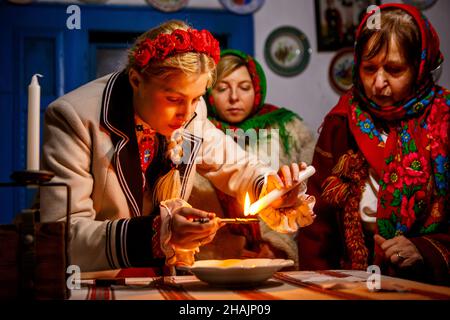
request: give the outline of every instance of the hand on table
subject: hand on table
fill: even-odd
[[[398,236],[388,240],[379,235],[375,235],[374,238],[375,242],[379,245],[384,252],[386,258],[392,263],[397,266],[401,268],[411,267],[416,265],[421,262],[423,262],[423,258],[415,245],[409,240],[403,236]]]

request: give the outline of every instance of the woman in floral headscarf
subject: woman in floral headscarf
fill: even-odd
[[[298,115],[289,110],[265,103],[266,89],[266,80],[264,72],[257,60],[242,51],[228,49],[221,52],[221,58],[217,67],[217,80],[213,88],[209,90],[205,98],[208,106],[208,118],[216,127],[228,134],[232,134],[237,142],[244,142],[243,133],[249,133],[252,129],[258,138],[244,146],[275,167],[286,164],[303,162],[311,163],[315,142],[313,134]],[[269,229],[263,221],[260,225],[230,226],[221,232],[230,231],[234,236],[221,237],[227,240],[218,245],[222,250],[212,250],[212,252],[226,254],[226,248],[230,248],[228,257],[278,257],[289,258],[297,262],[297,250],[293,235],[283,235]],[[197,195],[206,192],[210,194],[209,199],[217,199],[220,201],[210,201],[209,206],[213,202],[221,202],[208,210],[216,212],[223,212],[224,216],[235,217],[242,217],[242,206],[232,197],[219,190],[214,190],[210,184],[203,179],[196,183],[191,200],[195,201],[196,195],[200,202],[200,207],[206,206],[204,198]],[[232,240],[241,239],[241,243],[237,244]],[[261,149],[267,150],[263,155]],[[196,190],[204,190],[196,194]],[[215,242],[220,241],[220,235]]]
[[[444,61],[439,49],[439,38],[431,24],[415,7],[401,4],[386,4],[380,6],[381,11],[373,11],[364,18],[356,33],[354,77],[354,87],[340,98],[338,103],[325,118],[314,156],[313,164],[319,172],[308,181],[308,191],[319,199],[316,222],[310,227],[299,232],[298,242],[303,244],[300,252],[300,268],[305,269],[326,269],[341,268],[365,270],[371,264],[379,265],[383,273],[424,281],[449,284],[449,253],[450,246],[449,223],[450,204],[449,199],[449,148],[450,92],[434,83],[433,72]],[[381,13],[381,29],[369,29],[370,22],[376,12]]]

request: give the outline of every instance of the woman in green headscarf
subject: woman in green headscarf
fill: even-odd
[[[228,49],[222,51],[220,61],[217,67],[217,80],[215,86],[207,92],[205,99],[208,106],[208,118],[216,127],[233,136],[237,142],[244,142],[243,135],[253,129],[254,139],[245,145],[246,149],[257,154],[274,167],[285,164],[305,162],[311,164],[315,143],[314,135],[297,114],[289,110],[265,103],[265,99],[267,86],[265,74],[259,63],[251,56],[241,51]],[[259,225],[250,225],[230,226],[222,231],[222,238],[219,234],[213,243],[199,254],[199,258],[235,258],[276,257],[293,259],[297,264],[298,258],[296,243],[292,240],[294,235],[279,234],[269,229],[262,221]],[[198,205],[227,217],[242,217],[242,207],[237,200],[214,188],[204,179],[199,178],[194,188],[190,202],[199,202]],[[210,199],[207,204],[204,199]],[[262,155],[261,149],[266,150]],[[252,133],[246,136],[251,137]]]

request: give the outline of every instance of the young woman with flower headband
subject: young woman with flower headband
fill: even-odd
[[[368,266],[374,264],[380,266],[383,273],[419,280],[449,285],[450,238],[449,229],[450,208],[449,161],[450,91],[434,83],[433,73],[443,61],[439,48],[439,38],[433,27],[420,11],[413,6],[402,4],[381,4],[381,29],[370,29],[366,22],[375,11],[364,18],[356,35],[354,77],[354,87],[340,98],[338,103],[325,118],[314,156],[313,164],[319,172],[308,181],[309,191],[318,197],[317,221],[310,227],[300,231],[298,240],[303,246],[299,252],[301,269],[335,269],[342,268],[366,270]]]
[[[206,108],[202,96],[213,82],[220,51],[218,41],[206,30],[196,30],[179,21],[169,21],[143,34],[130,50],[127,69],[93,81],[69,93],[53,102],[46,111],[42,167],[55,173],[54,181],[63,181],[71,185],[71,264],[79,265],[82,271],[136,267],[155,267],[154,272],[160,272],[162,267],[193,263],[193,256],[200,246],[211,241],[221,224],[214,214],[193,208],[187,203],[196,170],[200,172],[217,186],[232,195],[249,193],[253,201],[258,198],[265,181],[268,188],[277,183],[279,188],[285,186],[275,171],[255,161],[241,149],[230,155],[227,150],[236,150],[236,144],[206,120]],[[41,212],[43,221],[64,220],[64,191],[51,188],[43,188],[41,192]],[[303,166],[294,165],[280,173],[287,185]],[[295,203],[294,196],[283,199],[283,205],[291,205]],[[218,150],[225,156],[220,163],[214,157]],[[207,217],[209,222],[201,224],[192,220]]]
[[[267,86],[264,70],[256,59],[242,51],[231,49],[221,50],[221,58],[217,66],[217,80],[215,84],[207,93],[205,97],[208,109],[208,118],[214,125],[225,133],[229,130],[228,134],[250,130],[255,130],[258,138],[255,144],[246,145],[246,149],[262,157],[260,150],[264,149],[263,144],[267,147],[266,159],[272,159],[274,155],[277,163],[286,164],[302,162],[311,163],[315,144],[314,135],[297,114],[285,108],[279,108],[265,101]],[[202,257],[236,257],[259,258],[270,257],[289,258],[298,264],[297,245],[293,238],[295,234],[281,234],[271,229],[261,220],[259,225],[236,225],[221,229],[214,241],[206,246],[197,256]],[[190,200],[200,208],[212,208],[219,215],[227,217],[235,217],[241,214],[242,209],[236,199],[219,190],[215,189],[208,181],[199,177],[195,183]],[[265,135],[259,134],[262,129],[270,131]],[[223,250],[215,250],[219,245]],[[205,202],[205,198],[210,200]]]

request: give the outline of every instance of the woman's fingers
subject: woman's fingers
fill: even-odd
[[[285,165],[283,165],[280,169],[281,177],[284,182],[284,187],[286,188],[290,188],[292,185],[292,179],[291,168]]]
[[[299,164],[300,170],[305,170],[307,167],[308,166],[307,163],[303,162],[300,162]]]
[[[297,183],[298,181],[299,174],[300,168],[298,164],[296,163],[292,163],[291,166],[292,179],[293,183]]]
[[[300,171],[304,170],[307,168],[307,164],[305,162],[301,162],[298,164],[293,162],[290,166],[284,165],[279,169],[279,172],[280,180],[284,181],[284,188],[288,188],[292,187],[293,184],[298,182],[298,179]]]
[[[186,207],[182,207],[177,210],[175,210],[176,213],[181,215],[188,219],[203,218],[209,218],[211,219],[215,217],[215,214],[213,213],[194,208]]]
[[[173,231],[181,235],[185,233],[191,233],[204,234],[208,235],[217,231],[222,225],[219,219],[215,217],[215,214],[207,212],[193,208],[184,207],[178,209],[174,211],[173,216]],[[195,219],[204,219],[199,221],[195,221]]]

